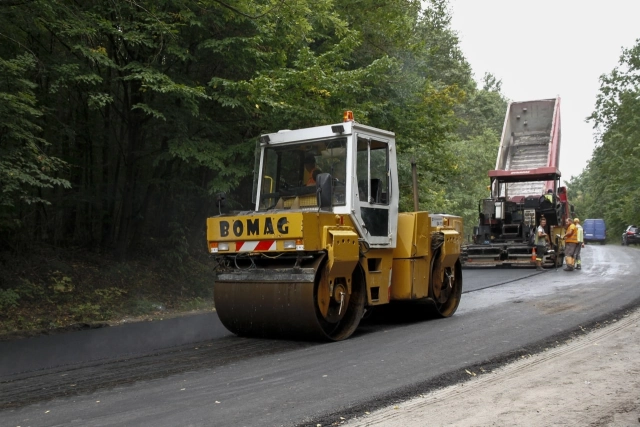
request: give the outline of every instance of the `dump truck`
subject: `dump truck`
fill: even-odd
[[[373,308],[393,303],[407,303],[412,309],[445,317],[453,315],[460,301],[462,290],[461,248],[462,240],[462,220],[459,216],[443,214],[431,215],[425,211],[399,212],[399,185],[397,169],[397,154],[394,133],[357,123],[349,111],[341,123],[296,130],[286,130],[262,135],[257,145],[252,210],[217,214],[207,219],[207,241],[209,253],[215,258],[217,269],[214,287],[215,308],[223,325],[236,335],[263,337],[337,341],[348,338],[357,328],[364,314]],[[220,207],[224,198],[218,197]]]
[[[488,170],[490,197],[478,201],[478,224],[474,228],[471,242],[463,246],[463,263],[467,266],[534,265],[536,257],[534,243],[535,231],[542,215],[547,219],[547,233],[551,238],[551,247],[542,257],[544,266],[562,265],[564,255],[564,243],[557,236],[564,234],[565,220],[572,214],[565,187],[560,185],[561,174],[559,164],[561,137],[560,102],[559,98],[517,102],[511,102],[508,106],[494,170]]]

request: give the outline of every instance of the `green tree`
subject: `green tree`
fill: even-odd
[[[601,76],[600,81],[601,85],[594,112],[589,118],[598,132],[598,141],[592,157],[583,173],[568,184],[572,194],[576,194],[576,208],[581,216],[596,218],[604,218],[610,230],[617,230],[612,234],[617,236],[627,225],[640,223],[640,205],[636,202],[640,196],[640,177],[630,165],[637,164],[640,154],[640,39],[634,46],[623,50],[618,66],[608,74]]]
[[[461,118],[456,138],[452,142],[452,151],[456,160],[454,172],[445,188],[448,196],[447,212],[453,212],[463,217],[465,226],[465,236],[470,235],[478,220],[478,206],[480,200],[489,196],[489,180],[487,172],[494,169],[501,135],[504,117],[507,106],[507,101],[501,92],[501,82],[490,74],[485,74],[482,89],[475,88],[471,90],[465,102],[457,108],[457,115]]]
[[[12,228],[22,225],[14,216],[21,204],[33,204],[50,203],[41,196],[42,190],[56,186],[70,187],[68,181],[58,177],[58,173],[64,166],[64,162],[49,153],[49,142],[41,136],[43,131],[37,122],[43,113],[38,105],[34,91],[37,84],[27,78],[35,69],[35,58],[27,53],[11,59],[0,58],[0,231],[4,228]]]

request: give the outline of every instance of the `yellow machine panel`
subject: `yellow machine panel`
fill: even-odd
[[[403,259],[393,259],[393,273],[391,285],[391,300],[410,300],[427,297],[429,285],[429,263],[428,259],[424,257],[419,258]]]
[[[207,239],[210,241],[227,241],[264,239],[301,238],[303,235],[302,225],[303,221],[303,213],[285,213],[287,214],[270,215],[260,214],[242,215],[230,217],[215,217],[207,219]]]
[[[358,235],[353,231],[345,227],[345,230],[335,229],[327,229],[325,235],[327,237],[326,247],[328,251],[328,263],[327,267],[329,271],[329,280],[333,280],[341,277],[346,279],[350,286],[351,275],[358,261],[359,257]]]
[[[463,219],[460,217],[454,216],[450,216],[449,219],[449,226],[459,233],[462,238],[464,236],[464,232]]]
[[[427,255],[429,251],[429,235],[431,231],[429,212],[410,212],[408,213],[400,213],[398,216],[398,232],[397,245],[392,256],[395,258],[407,258]]]
[[[368,305],[379,305],[388,303],[390,299],[391,276],[392,274],[392,250],[388,249],[372,249],[366,253],[364,258],[361,258],[360,262],[362,267],[365,272],[365,279],[367,284],[368,294]]]
[[[223,253],[222,247],[226,253],[243,252],[313,250],[326,249],[327,243],[324,239],[326,232],[325,227],[354,231],[352,222],[349,216],[323,212],[288,212],[276,215],[258,214],[218,217],[207,218],[207,239],[209,243],[210,253]],[[295,247],[284,247],[284,241],[295,242]]]
[[[447,265],[454,264],[459,257],[462,241],[462,237],[457,231],[453,230],[448,230],[444,229],[439,231],[444,235],[444,242],[441,248],[441,256],[440,256],[446,266]]]
[[[435,215],[435,221],[438,225],[432,227],[432,219],[428,212],[411,212],[399,214],[397,246],[393,253],[393,272],[391,284],[391,300],[412,300],[429,297],[431,275],[435,273],[443,275],[448,267],[452,272],[459,257],[462,240],[463,221],[461,217],[450,215]],[[438,258],[435,272],[431,272],[431,259],[435,254]],[[432,241],[435,237],[442,243],[435,246],[437,250],[436,254],[432,253]]]

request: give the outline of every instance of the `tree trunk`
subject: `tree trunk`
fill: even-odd
[[[127,258],[131,238],[135,231],[134,210],[136,195],[137,148],[141,143],[142,134],[141,129],[144,116],[140,110],[133,110],[132,107],[142,101],[142,97],[140,93],[140,83],[136,81],[122,83],[125,85],[125,94],[124,113],[127,120],[126,144],[123,155],[124,169],[124,178],[122,194],[122,208],[120,218],[116,243],[116,258],[124,262]]]

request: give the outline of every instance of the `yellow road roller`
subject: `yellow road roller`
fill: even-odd
[[[406,301],[445,318],[453,315],[459,304],[462,292],[461,249],[463,220],[458,216],[417,211],[417,195],[414,194],[415,212],[400,213],[398,209],[399,193],[395,133],[356,123],[348,111],[342,123],[266,134],[259,138],[253,193],[254,210],[217,215],[207,219],[208,250],[218,264],[213,294],[216,310],[223,325],[232,332],[241,336],[337,341],[348,338],[357,328],[365,312],[377,306]]]

